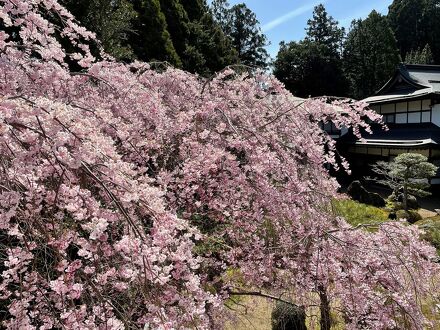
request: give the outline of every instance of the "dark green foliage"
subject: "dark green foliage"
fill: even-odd
[[[391,162],[378,161],[372,167],[373,172],[379,176],[375,178],[367,178],[392,189],[392,196],[402,195],[402,203],[405,210],[409,209],[408,201],[410,195],[422,197],[429,196],[431,193],[426,190],[430,187],[429,178],[434,176],[438,168],[428,161],[427,157],[416,153],[403,153],[399,155]]]
[[[424,16],[425,28],[426,40],[425,44],[428,44],[431,49],[433,58],[434,64],[440,64],[440,27],[439,23],[440,19],[440,0],[427,0],[427,4],[425,8]],[[423,47],[422,43],[419,48]]]
[[[214,72],[222,70],[225,66],[239,62],[230,40],[224,34],[220,26],[214,20],[205,0],[161,0],[161,10],[166,18],[167,30],[170,34],[173,45],[181,61],[182,67],[185,70],[203,75],[210,75]]]
[[[228,65],[237,63],[239,60],[230,40],[226,37],[221,28],[214,20],[210,12],[206,10],[201,17],[196,20],[192,21],[189,25],[190,34],[185,52],[182,56],[185,69],[191,72],[196,72],[203,75],[208,75],[221,70]]]
[[[241,63],[247,65],[265,68],[269,57],[267,52],[264,47],[267,45],[267,38],[262,32],[255,14],[243,3],[229,7],[229,3],[225,0],[213,0],[212,9],[214,17],[221,27],[223,31],[232,41],[232,45],[237,52]]]
[[[204,1],[195,1],[161,0],[161,10],[165,14],[167,25],[167,29],[170,33],[173,44],[182,62],[183,69],[192,72],[196,72],[203,75],[209,75],[224,68],[227,65],[236,63],[238,60],[230,40],[224,34],[220,26],[215,22]]]
[[[307,23],[308,27],[306,28],[307,34],[305,40],[313,42],[324,46],[328,53],[337,56],[340,52],[342,48],[342,45],[345,32],[344,33],[344,28],[340,28],[337,21],[333,17],[328,15],[324,6],[321,4],[314,8],[313,16],[311,20],[310,18]]]
[[[343,39],[344,30],[338,27],[336,21],[326,13],[324,7],[321,5],[316,7],[312,19],[308,21],[307,35],[305,40],[299,42],[281,43],[279,52],[274,63],[274,73],[277,78],[285,84],[287,89],[297,96],[303,97],[323,95],[334,96],[345,96],[348,86],[342,68],[341,50]]]
[[[285,84],[286,88],[295,95],[301,97],[318,96],[322,95],[341,96],[346,94],[347,85],[342,70],[341,60],[337,57],[326,56],[327,50],[325,46],[309,41],[301,41],[299,42],[281,43],[277,57],[274,63],[274,75]]]
[[[414,49],[418,49],[426,44],[426,37],[423,19],[424,11],[424,7],[426,3],[426,0],[395,0],[390,6],[388,16],[391,26],[395,34],[402,57],[404,58],[408,52]]]
[[[379,195],[377,193],[373,193],[369,192],[361,185],[360,181],[353,181],[349,186],[347,192],[350,197],[354,200],[358,201],[362,203],[378,207],[383,207],[385,206],[385,202],[383,198]]]
[[[208,7],[206,3],[206,0],[180,0],[181,5],[182,5],[186,12],[190,21],[197,21],[201,19],[206,13],[208,11]]]
[[[190,22],[188,15],[185,10],[181,3],[177,0],[160,0],[160,7],[166,19],[167,25],[167,29],[171,36],[174,47],[176,51],[180,56],[184,53],[187,46],[187,41],[189,34],[189,28],[188,26]]]
[[[130,1],[126,0],[63,0],[61,2],[75,17],[79,22],[91,31],[95,32],[105,51],[116,58],[126,60],[132,59],[134,55],[129,42],[129,37],[132,32],[132,20],[136,18],[136,14]]]
[[[306,323],[306,316],[304,308],[287,303],[283,302],[278,302],[272,312],[271,318],[272,320],[272,330],[307,330]]]
[[[394,0],[389,9],[388,17],[392,28],[395,34],[401,54],[404,59],[409,52],[424,48],[427,43],[432,51],[435,65],[440,63],[440,26],[438,23],[440,20],[440,0]]]
[[[427,43],[423,49],[413,50],[406,54],[405,61],[405,63],[412,64],[434,64],[434,61],[432,52],[429,45]]]
[[[386,17],[373,10],[366,19],[353,21],[344,46],[344,71],[350,85],[350,96],[358,99],[362,99],[371,95],[383,86],[391,76],[400,61],[400,57],[395,38]]]
[[[209,75],[239,61],[231,40],[224,34],[219,24],[215,22],[205,0],[90,0],[64,0],[63,4],[69,9],[82,24],[95,33],[102,44],[105,51],[117,59],[129,61],[136,59],[149,62],[158,61],[165,61],[179,68],[204,75]]]
[[[132,0],[134,8],[138,14],[133,24],[133,29],[137,32],[131,35],[130,43],[137,58],[144,61],[152,61],[156,60],[161,61],[166,61],[178,67],[182,64],[172,42],[171,37],[167,29],[167,25],[165,15],[162,13],[159,0]]]

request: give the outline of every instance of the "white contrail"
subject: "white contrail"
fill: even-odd
[[[317,5],[321,3],[323,4],[328,1],[326,0],[322,0],[320,1],[316,1],[310,4],[307,4],[297,8],[284,15],[281,16],[267,23],[262,26],[262,30],[263,32],[267,32],[291,19],[295,17],[297,17],[308,11],[312,9]]]

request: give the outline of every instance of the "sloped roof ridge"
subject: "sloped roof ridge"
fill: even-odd
[[[404,66],[408,69],[418,69],[431,70],[435,70],[440,72],[440,65],[424,64],[414,64],[402,63],[400,64]]]

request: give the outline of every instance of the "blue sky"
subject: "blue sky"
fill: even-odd
[[[263,30],[271,44],[266,48],[272,57],[276,56],[281,41],[286,41],[299,40],[304,38],[307,21],[312,15],[313,7],[320,3],[324,4],[328,13],[340,22],[340,24],[348,29],[352,20],[358,18],[365,18],[374,9],[379,12],[385,14],[388,12],[388,7],[393,1],[391,0],[298,0],[228,0],[231,5],[244,2],[251,10],[255,12]]]

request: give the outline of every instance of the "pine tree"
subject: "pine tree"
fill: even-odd
[[[430,186],[429,179],[435,175],[438,168],[428,161],[427,157],[416,153],[402,153],[396,157],[393,161],[389,163],[382,161],[378,161],[373,167],[373,171],[381,177],[373,179],[375,181],[383,185],[390,187],[393,191],[393,195],[397,197],[398,193],[402,191],[403,197],[403,206],[406,212],[408,210],[408,206],[407,202],[410,195],[421,197],[428,196],[432,194],[427,190]]]
[[[439,23],[440,19],[440,0],[427,0],[427,4],[425,8],[423,17],[424,25],[426,40],[426,44],[428,44],[430,49],[432,52],[433,64],[440,64],[440,27]],[[420,44],[420,49],[424,45]]]
[[[361,99],[371,95],[381,87],[390,77],[400,61],[400,57],[395,38],[386,18],[386,17],[373,10],[366,19],[353,20],[351,27],[344,45],[344,72],[350,84],[350,96],[359,99]]]

